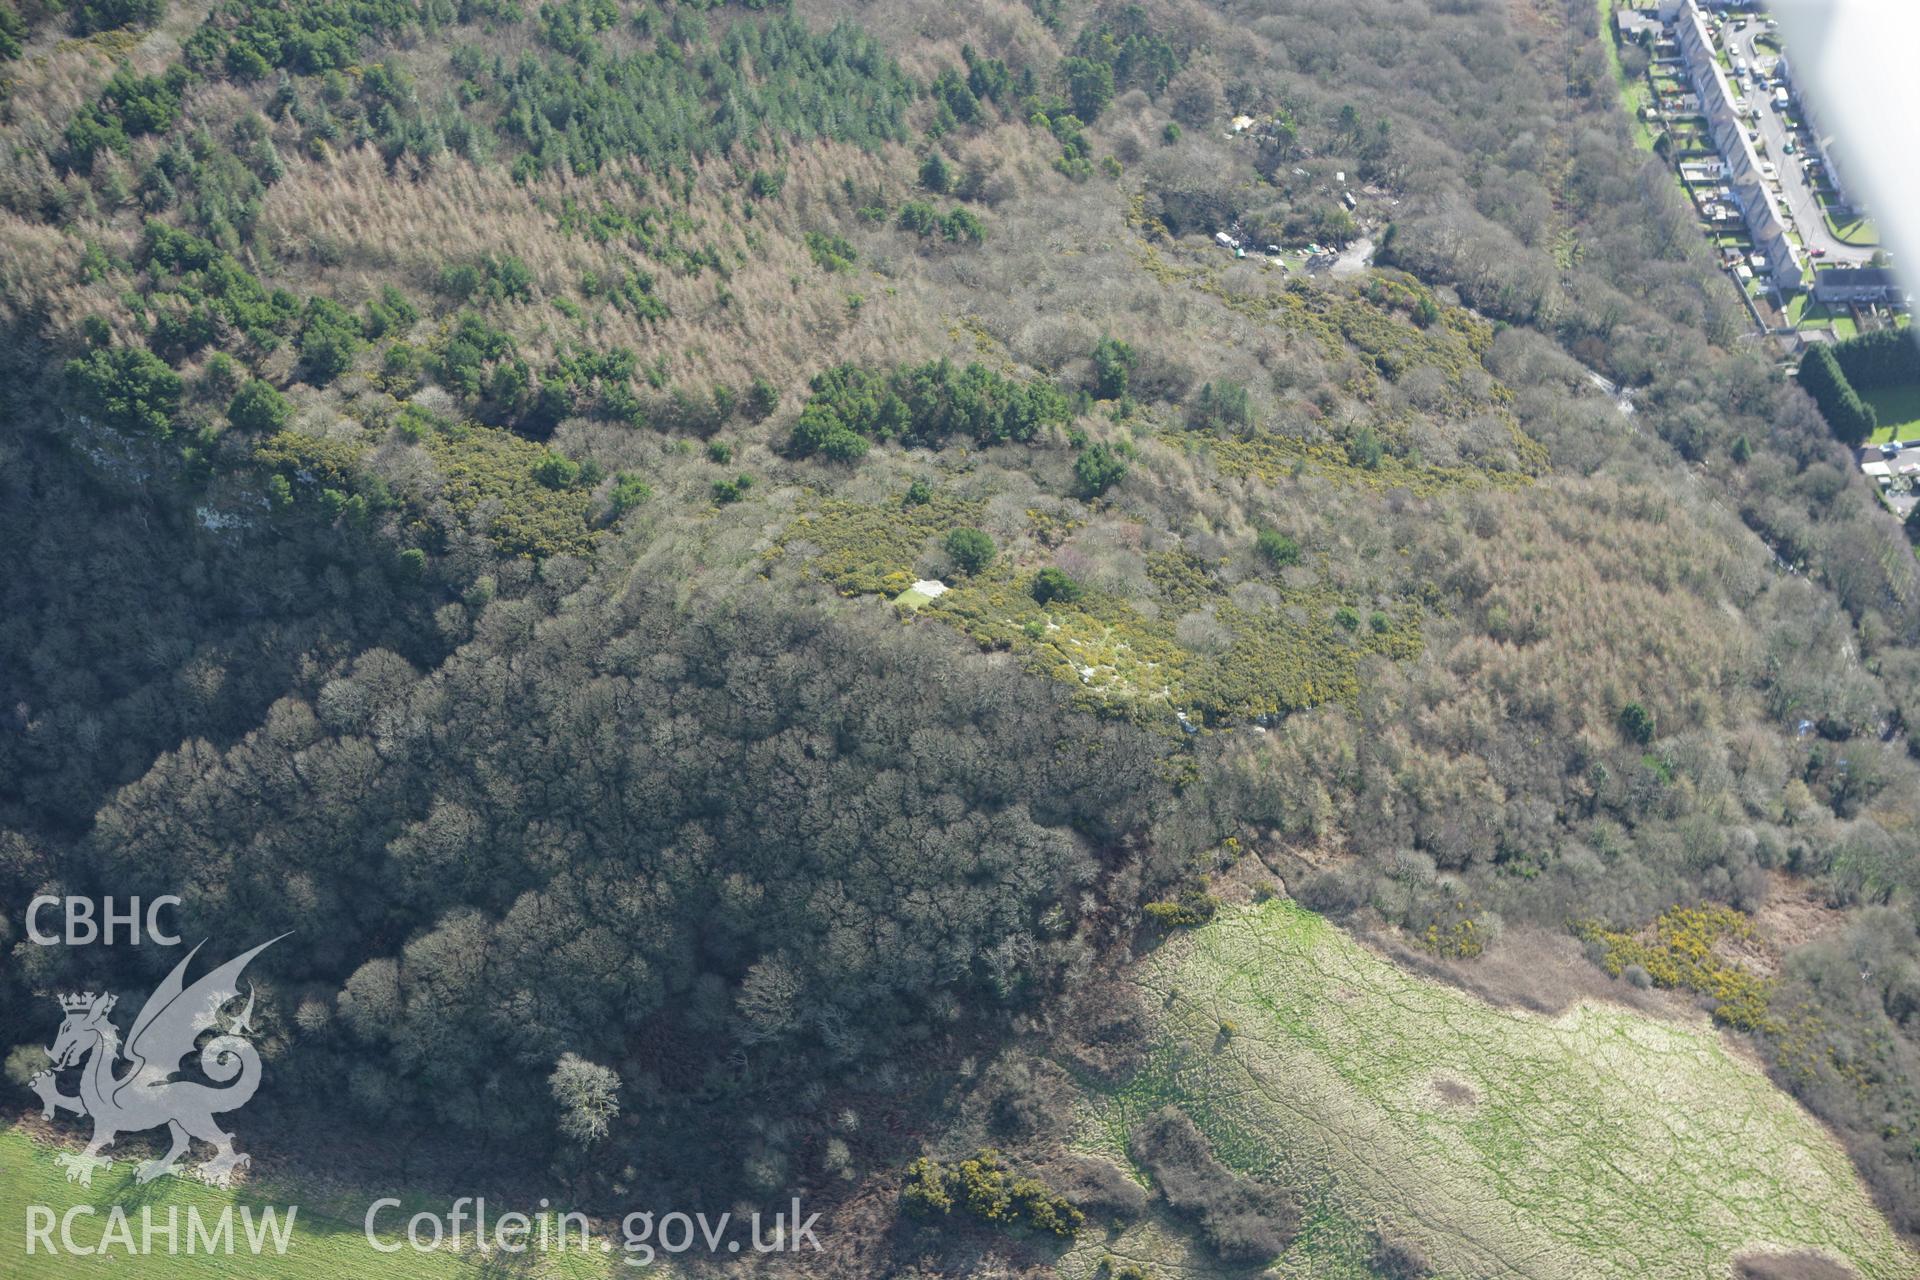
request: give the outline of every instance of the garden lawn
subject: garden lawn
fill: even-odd
[[[1803,299],[1795,325],[1802,329],[1830,329],[1837,341],[1857,336],[1859,327],[1849,311],[1844,308],[1835,308],[1813,301],[1810,293],[1804,292],[1798,296]],[[1792,317],[1796,314],[1790,303],[1788,314]]]
[[[1842,220],[1823,208],[1825,220],[1831,232],[1845,244],[1862,247],[1873,247],[1880,245],[1880,238],[1875,224],[1870,218],[1854,215]]]
[[[1862,399],[1874,408],[1880,425],[1869,443],[1920,438],[1920,384],[1904,384],[1898,386],[1860,392]]]

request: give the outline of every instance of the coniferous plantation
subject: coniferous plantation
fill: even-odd
[[[114,991],[128,1019],[185,949],[38,945],[25,931],[32,898],[178,898],[177,931],[207,967],[284,933],[247,971],[261,1092],[228,1120],[264,1185],[552,1196],[612,1222],[633,1208],[817,1208],[826,1249],[779,1260],[799,1275],[1906,1276],[1920,1220],[1920,575],[1909,539],[1847,455],[1875,426],[1861,394],[1906,378],[1916,350],[1893,330],[1785,368],[1760,344],[1664,162],[1637,146],[1608,61],[1610,9],[1584,0],[768,0],[0,0],[0,1028],[0,1114],[46,1163],[89,1131],[34,1100],[63,994]],[[771,1265],[696,1253],[661,1265],[688,1276]],[[114,1177],[165,1143],[128,1132]],[[0,1274],[42,1273],[9,1236]]]

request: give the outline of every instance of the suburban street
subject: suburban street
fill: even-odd
[[[1871,247],[1857,247],[1842,242],[1830,231],[1797,155],[1788,155],[1784,147],[1790,135],[1773,101],[1770,88],[1740,82],[1735,87],[1759,108],[1758,132],[1766,154],[1779,171],[1783,193],[1782,202],[1794,219],[1795,228],[1808,250],[1825,249],[1824,255],[1814,260],[1819,265],[1865,265],[1877,250]],[[1757,66],[1760,59],[1774,56],[1756,47],[1756,42],[1769,31],[1761,19],[1752,18],[1729,24],[1727,43],[1732,56],[1745,59],[1749,67]]]

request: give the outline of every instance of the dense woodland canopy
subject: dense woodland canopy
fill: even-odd
[[[1058,903],[1104,893],[1126,834],[1147,824],[1158,786],[1151,740],[1067,711],[1053,687],[950,666],[950,647],[864,615],[840,620],[754,590],[689,613],[659,587],[639,582],[614,598],[539,592],[486,619],[476,639],[427,678],[390,650],[368,649],[310,703],[283,699],[232,749],[186,742],[100,811],[89,839],[94,878],[154,893],[184,885],[189,916],[216,937],[290,931],[299,971],[345,975],[339,989],[302,992],[295,1008],[302,1082],[323,1091],[343,1082],[372,1122],[424,1117],[477,1132],[545,1135],[545,1078],[558,1045],[597,1062],[649,1062],[641,1091],[697,1092],[707,1106],[879,1064],[964,1015],[1023,1002],[1088,955]]]
[[[386,3],[184,6],[0,1],[0,613],[0,943],[34,891],[182,893],[188,931],[228,947],[295,928],[260,964],[267,1051],[296,1104],[378,1125],[514,1126],[516,1144],[614,1186],[642,1144],[688,1154],[648,1174],[723,1196],[874,1174],[892,1151],[838,1118],[908,1089],[939,1089],[1003,1035],[1042,1032],[1090,974],[1156,938],[1144,910],[1251,849],[1308,905],[1466,959],[1510,927],[1638,929],[1679,902],[1762,910],[1790,875],[1835,912],[1835,927],[1786,953],[1768,1017],[1735,1024],[1847,1143],[1898,1224],[1920,1224],[1920,976],[1911,728],[1920,666],[1920,580],[1907,539],[1846,461],[1830,419],[1741,335],[1741,310],[1663,166],[1631,143],[1588,2],[850,4]],[[67,985],[148,982],[159,959],[18,949],[0,982],[0,1017],[24,1027]],[[1160,1135],[1191,1220],[1230,1245],[1268,1201],[1174,1131]],[[1348,243],[1366,222],[1377,270],[1336,280],[1225,257],[1210,237]],[[885,603],[927,575],[956,588],[918,615]],[[1631,416],[1591,389],[1586,368],[1632,389]]]

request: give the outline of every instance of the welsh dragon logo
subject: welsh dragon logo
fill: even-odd
[[[90,1187],[93,1173],[114,1163],[100,1153],[120,1135],[165,1126],[172,1146],[160,1159],[141,1162],[134,1175],[140,1184],[177,1171],[176,1166],[195,1138],[216,1148],[216,1155],[193,1171],[202,1179],[223,1186],[250,1157],[234,1150],[233,1137],[215,1122],[214,1115],[237,1110],[252,1098],[262,1077],[259,1053],[247,1039],[254,1002],[251,988],[244,1008],[221,1029],[222,1009],[237,997],[237,982],[244,967],[278,937],[249,950],[186,987],[183,976],[200,946],[196,945],[145,1002],[123,1043],[109,1016],[117,997],[89,992],[59,997],[65,1017],[49,1055],[53,1065],[29,1080],[50,1120],[62,1109],[93,1119],[93,1135],[84,1152],[59,1155],[68,1179]],[[209,1030],[217,1033],[199,1047],[199,1069],[213,1084],[174,1079],[184,1059]],[[55,1073],[80,1066],[78,1096],[61,1094]]]

